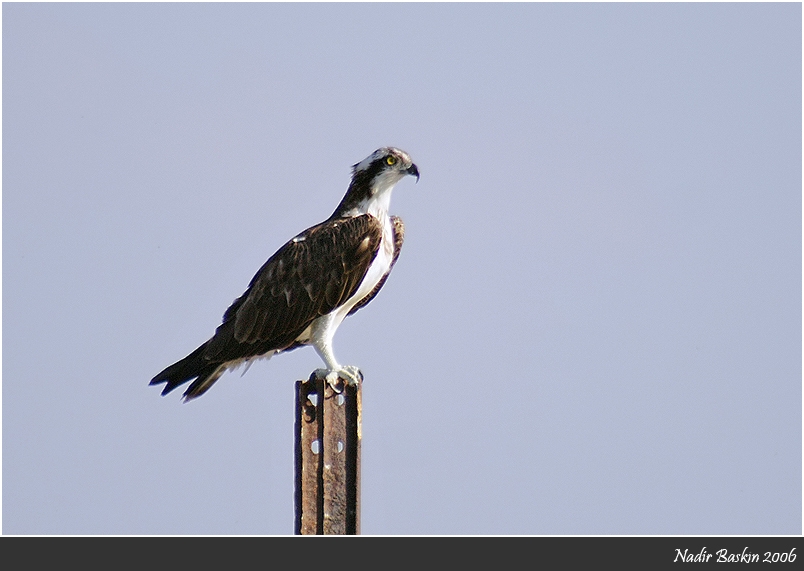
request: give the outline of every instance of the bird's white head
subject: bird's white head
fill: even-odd
[[[411,158],[406,152],[394,147],[381,147],[363,160],[353,166],[351,183],[347,192],[333,216],[352,216],[367,213],[371,213],[383,219],[389,207],[391,191],[398,182],[407,175],[415,176],[418,182],[419,174],[417,166],[413,163]]]
[[[394,147],[382,147],[358,163],[353,166],[353,178],[366,176],[371,181],[370,185],[376,193],[393,186],[406,175],[412,175],[419,179],[419,172],[417,167],[412,161],[411,157],[406,152]]]

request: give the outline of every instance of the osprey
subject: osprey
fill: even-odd
[[[163,370],[151,380],[150,385],[165,383],[162,396],[188,381],[192,381],[183,395],[185,402],[204,394],[223,373],[244,363],[248,366],[255,358],[269,358],[275,354],[311,344],[323,360],[327,368],[315,370],[315,375],[334,385],[339,376],[350,383],[360,382],[362,375],[357,367],[340,365],[335,358],[332,345],[334,334],[345,317],[352,314],[372,300],[384,284],[399,255],[404,236],[404,227],[400,218],[388,214],[392,189],[406,174],[419,178],[419,170],[405,151],[391,147],[383,147],[353,166],[351,183],[339,205],[328,219],[302,232],[283,245],[258,271],[243,294],[226,310],[221,324],[211,338],[183,359]]]

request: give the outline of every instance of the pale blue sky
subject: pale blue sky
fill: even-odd
[[[407,235],[401,258],[380,296],[340,328],[334,344],[339,359],[364,370],[362,525],[365,534],[798,534],[802,532],[801,237],[801,4],[41,4],[5,3],[3,11],[3,533],[16,534],[287,534],[293,531],[293,383],[321,365],[311,348],[255,364],[245,375],[227,374],[203,397],[185,406],[176,393],[164,398],[147,381],[209,337],[261,264],[287,239],[329,215],[348,186],[350,166],[382,145],[408,150],[421,171],[421,182],[402,181],[394,193],[391,211],[406,220]]]

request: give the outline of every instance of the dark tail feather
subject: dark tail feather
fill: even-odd
[[[193,379],[196,379],[183,395],[186,401],[201,395],[220,377],[224,369],[219,362],[211,362],[203,357],[206,346],[206,342],[181,360],[168,367],[158,374],[150,381],[150,385],[166,384],[162,391],[162,396],[166,395],[177,387]]]

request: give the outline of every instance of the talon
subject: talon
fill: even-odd
[[[344,389],[338,386],[341,385],[339,373],[336,371],[330,371],[325,378],[328,384],[336,394],[340,394]]]
[[[345,366],[337,370],[331,369],[316,369],[311,376],[311,381],[313,378],[318,379],[325,380],[334,391],[339,394],[343,391],[343,383],[354,386],[359,385],[363,379],[362,373],[358,367],[354,366]]]
[[[359,368],[355,366],[345,366],[338,372],[340,379],[341,378],[349,384],[355,386],[360,384],[363,380],[363,375]]]

